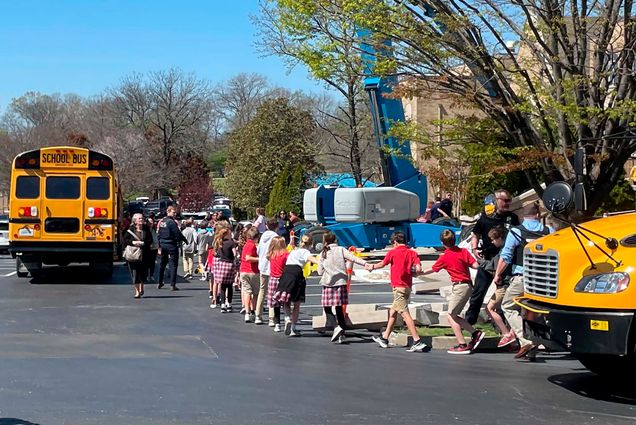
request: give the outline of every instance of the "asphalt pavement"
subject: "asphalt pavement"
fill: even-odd
[[[319,314],[320,292],[316,277],[309,280],[308,301],[303,310],[303,336],[296,339],[273,333],[270,327],[243,323],[237,296],[233,314],[210,309],[205,282],[180,280],[180,292],[147,286],[145,299],[135,299],[126,267],[118,264],[112,279],[96,279],[88,267],[77,266],[50,269],[45,280],[19,279],[13,273],[13,259],[0,255],[0,425],[19,424],[411,424],[634,424],[636,420],[636,392],[631,380],[608,382],[587,371],[576,361],[561,353],[540,355],[538,363],[515,362],[510,353],[478,353],[468,356],[452,356],[436,350],[425,353],[408,353],[402,348],[380,349],[370,339],[370,333],[358,332],[344,345],[331,344],[328,337],[313,332],[308,324],[312,314]],[[351,302],[390,302],[391,294],[387,284],[355,282]]]

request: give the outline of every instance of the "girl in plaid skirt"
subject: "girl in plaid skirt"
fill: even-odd
[[[236,250],[236,242],[232,239],[231,229],[224,227],[215,233],[214,247],[218,257],[215,259],[214,274],[214,283],[219,287],[222,298],[222,312],[231,311],[232,307],[231,305],[233,293],[233,286],[236,274],[235,258]]]
[[[274,297],[279,281],[284,269],[289,253],[286,248],[286,243],[284,237],[274,237],[271,241],[266,256],[270,263],[270,275],[268,283],[267,304],[268,308],[273,309],[274,313],[274,320],[275,324],[274,328],[274,332],[281,332],[280,319],[280,304]],[[288,317],[286,317],[286,322],[292,320]]]
[[[305,297],[306,281],[303,272],[303,268],[307,262],[318,264],[318,259],[310,254],[309,248],[312,246],[312,239],[307,235],[302,235],[300,247],[290,252],[278,284],[274,299],[284,304],[286,315],[291,315],[291,321],[285,323],[285,333],[291,336],[300,336],[300,332],[297,329],[298,318],[300,310],[300,304],[305,301]],[[293,303],[293,311],[290,305]]]
[[[348,271],[352,269],[352,264],[366,265],[366,261],[353,255],[345,248],[338,245],[335,234],[328,232],[323,235],[323,249],[319,259],[318,274],[322,276],[320,283],[322,286],[322,305],[328,322],[334,323],[334,315],[332,309],[335,306],[337,325],[334,330],[331,340],[332,342],[343,343],[346,325],[343,305],[348,305],[348,291],[347,287],[348,277]]]

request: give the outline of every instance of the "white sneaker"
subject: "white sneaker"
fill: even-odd
[[[301,335],[300,331],[293,326],[292,327],[289,336],[292,337],[300,337]]]
[[[214,302],[213,301],[210,305],[211,310],[212,309],[216,309],[217,308],[217,304]]]
[[[342,334],[343,334],[344,330],[342,327],[338,326],[336,326],[334,330],[331,338],[331,342],[336,342]]]
[[[280,324],[275,324],[274,328],[274,332],[277,332],[278,333],[282,331]]]
[[[264,323],[263,322],[261,318],[257,316],[254,321],[254,322],[256,325],[260,325]]]
[[[245,323],[249,323],[251,321],[251,317],[249,313],[246,313],[245,316],[245,320],[244,318]]]
[[[269,319],[268,324],[269,327],[274,327],[276,323],[275,323],[274,319]]]

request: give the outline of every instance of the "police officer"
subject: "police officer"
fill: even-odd
[[[480,266],[477,270],[475,281],[468,308],[465,314],[465,319],[472,325],[476,324],[487,291],[493,279],[493,274],[486,270],[489,263],[498,253],[500,249],[496,247],[488,237],[488,232],[497,225],[503,227],[507,230],[520,224],[518,216],[509,210],[512,199],[510,193],[504,189],[500,189],[494,192],[495,198],[495,210],[493,214],[482,213],[473,230],[471,242],[471,251],[478,260],[485,260],[480,262]],[[482,244],[480,250],[478,247],[480,238]]]
[[[179,247],[182,242],[187,242],[176,223],[174,218],[176,214],[175,206],[169,206],[167,209],[167,215],[158,223],[158,238],[161,251],[161,260],[160,264],[158,290],[164,286],[164,274],[167,263],[170,265],[169,270],[172,290],[175,291],[179,289],[176,286],[177,271],[179,258]]]

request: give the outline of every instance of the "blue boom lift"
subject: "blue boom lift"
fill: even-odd
[[[427,204],[427,178],[413,166],[409,141],[401,142],[387,135],[392,123],[405,120],[402,101],[389,96],[397,83],[397,76],[381,77],[372,75],[372,66],[376,53],[371,45],[362,43],[363,57],[367,64],[364,85],[369,97],[376,139],[380,152],[384,183],[380,187],[370,188],[333,188],[324,186],[305,190],[303,206],[305,219],[321,226],[306,229],[305,233],[312,234],[314,239],[326,230],[335,233],[341,245],[369,249],[382,249],[386,247],[392,234],[396,231],[404,232],[407,237],[409,245],[413,247],[441,247],[439,237],[442,230],[451,229],[456,235],[460,235],[460,226],[454,226],[420,223],[415,220],[425,211]],[[363,39],[366,34],[360,33]]]

